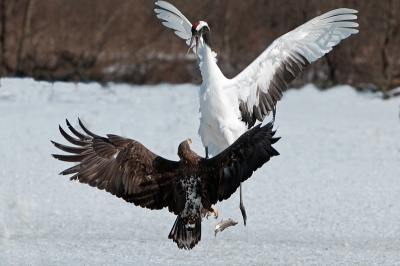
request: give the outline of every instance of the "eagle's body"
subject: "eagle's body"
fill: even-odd
[[[106,191],[136,205],[154,210],[168,207],[169,211],[175,214],[177,218],[169,236],[180,248],[189,249],[193,248],[201,238],[201,226],[202,214],[215,211],[211,205],[229,198],[236,190],[240,183],[249,178],[253,172],[267,162],[272,156],[280,155],[271,145],[280,138],[273,138],[276,131],[272,131],[273,121],[262,127],[259,125],[244,134],[229,147],[218,155],[210,159],[202,158],[190,149],[190,139],[182,142],[178,148],[179,162],[171,161],[154,154],[140,143],[134,140],[114,135],[103,137],[94,134],[85,128],[79,120],[82,128],[88,135],[78,132],[67,122],[68,127],[77,138],[71,137],[60,127],[61,134],[70,142],[79,147],[71,147],[53,142],[56,147],[74,155],[52,155],[58,160],[81,163],[63,171],[61,175],[74,174],[71,178]]]

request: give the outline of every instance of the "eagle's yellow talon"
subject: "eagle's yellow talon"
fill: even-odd
[[[217,219],[218,217],[218,211],[215,207],[211,207],[212,210],[210,210],[207,212],[206,212],[205,216],[208,220],[208,217],[212,216],[214,213],[214,218]]]
[[[214,215],[215,217],[213,218],[217,219],[219,214],[218,210],[214,207],[213,208]]]

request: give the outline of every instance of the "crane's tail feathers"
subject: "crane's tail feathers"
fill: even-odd
[[[179,214],[174,224],[168,237],[168,238],[173,240],[177,245],[180,249],[184,249],[189,250],[193,248],[201,239],[201,217],[199,214],[195,221],[195,227],[191,228],[187,228],[183,218]]]

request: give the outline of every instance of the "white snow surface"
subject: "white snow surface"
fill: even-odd
[[[104,192],[57,174],[72,164],[55,160],[49,154],[62,153],[51,144],[50,140],[68,144],[58,132],[58,123],[65,127],[66,117],[75,127],[79,116],[95,134],[104,135],[110,133],[122,135],[139,141],[154,152],[168,159],[178,160],[177,149],[179,143],[188,138],[193,139],[192,149],[203,156],[204,151],[197,133],[199,122],[198,86],[180,85],[135,86],[120,84],[110,84],[106,87],[93,83],[86,84],[37,82],[31,79],[0,79],[0,148],[0,265],[257,265],[400,265],[400,149],[399,98],[383,100],[377,94],[359,93],[349,86],[338,86],[322,92],[310,84],[299,90],[288,90],[278,105],[275,125],[280,141],[274,146],[282,155],[273,158],[244,183],[244,202],[248,216],[248,226],[244,227],[239,208],[238,191],[228,200],[218,204],[220,219],[204,219],[202,225],[202,239],[192,251],[181,250],[167,237],[176,217],[167,210],[152,211],[135,206]],[[238,225],[214,237],[214,226],[219,220],[230,217],[240,221]]]

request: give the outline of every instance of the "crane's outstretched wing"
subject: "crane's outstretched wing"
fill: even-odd
[[[259,124],[240,136],[233,144],[216,156],[210,159],[202,159],[200,163],[200,168],[207,172],[207,179],[203,181],[204,190],[208,195],[204,198],[209,198],[211,204],[215,204],[219,201],[228,199],[236,190],[240,184],[252,176],[253,172],[269,161],[271,157],[279,155],[280,154],[271,146],[281,138],[274,138],[275,131],[272,130],[274,121],[273,120],[263,127]]]
[[[277,39],[256,59],[250,65],[234,78],[230,80],[229,87],[239,90],[240,100],[240,110],[242,114],[242,119],[250,128],[255,124],[256,120],[262,121],[272,110],[276,104],[282,97],[282,92],[288,88],[288,84],[295,78],[301,75],[304,68],[328,52],[343,39],[357,33],[358,24],[349,20],[355,20],[357,11],[352,9],[341,8],[326,13],[313,19],[291,31]]]
[[[176,35],[185,40],[188,46],[190,45],[190,39],[192,35],[191,31],[192,25],[186,17],[175,7],[171,4],[167,2],[163,1],[158,1],[154,4],[164,9],[154,9],[157,14],[157,18],[164,20],[163,25],[174,30]]]
[[[62,175],[75,174],[69,179],[73,180],[76,179],[89,185],[108,192],[127,201],[145,208],[154,209],[161,209],[168,206],[171,212],[177,213],[182,210],[177,210],[174,201],[174,197],[181,196],[176,194],[174,187],[174,182],[178,182],[180,177],[176,170],[179,166],[179,163],[165,159],[153,153],[137,141],[111,134],[107,135],[107,138],[96,135],[86,129],[79,119],[79,124],[88,136],[75,130],[67,120],[67,126],[77,138],[70,136],[59,125],[59,130],[66,140],[77,146],[74,147],[67,146],[51,141],[55,146],[61,150],[74,155],[51,155],[56,159],[68,162],[78,162],[80,163],[65,170],[60,173]]]

